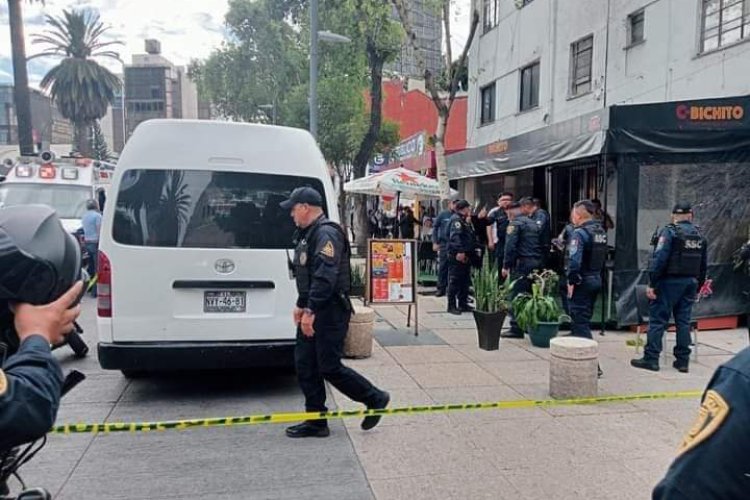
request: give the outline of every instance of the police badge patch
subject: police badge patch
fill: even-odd
[[[665,236],[661,236],[660,238],[659,236],[658,242],[656,247],[656,251],[659,251],[663,248],[666,243],[666,238]]]
[[[300,265],[305,266],[307,261],[307,254],[306,252],[302,252],[299,257],[299,261]]]
[[[515,230],[515,226],[513,225],[509,225],[506,231],[506,232],[508,235],[512,234]]]
[[[700,407],[698,418],[683,440],[678,451],[678,455],[682,455],[709,438],[722,424],[730,411],[730,407],[720,394],[713,390],[708,390]]]
[[[460,229],[461,227],[461,222],[459,221],[454,222],[454,225],[453,225],[455,229]]]
[[[320,252],[321,254],[330,258],[334,258],[335,254],[334,246],[333,245],[331,241],[327,241],[326,243]]]
[[[570,242],[569,247],[569,255],[573,256],[574,255],[578,252],[579,247],[579,243],[577,238],[573,238]]]

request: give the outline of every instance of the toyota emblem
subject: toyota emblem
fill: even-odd
[[[216,261],[214,266],[216,271],[221,274],[231,274],[235,269],[235,264],[232,260],[228,259],[220,259]]]

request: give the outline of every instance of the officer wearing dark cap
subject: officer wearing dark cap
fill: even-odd
[[[750,374],[750,348],[746,348],[715,371],[703,395],[698,417],[683,439],[676,457],[662,481],[657,485],[651,497],[655,500],[701,500],[706,499],[739,500],[750,498],[750,461],[748,453],[750,449]]]
[[[507,231],[502,275],[505,279],[509,274],[515,283],[512,293],[514,297],[522,292],[531,292],[531,282],[528,276],[534,270],[543,267],[541,236],[541,226],[523,213],[520,203],[514,202],[509,207],[508,213],[510,221]],[[511,326],[510,333],[500,335],[507,338],[523,338],[524,334],[519,328],[511,311]]]
[[[602,271],[607,257],[607,237],[606,232],[599,221],[593,218],[595,211],[595,206],[588,200],[583,200],[576,203],[573,207],[571,218],[575,227],[568,242],[568,259],[566,273],[570,315],[572,319],[571,335],[592,339],[590,323],[596,298],[602,287]]]
[[[449,266],[448,259],[449,222],[455,211],[455,206],[460,200],[456,198],[450,201],[449,208],[440,212],[433,223],[433,231],[432,235],[433,249],[438,252],[438,269],[437,290],[436,297],[441,297],[446,295],[448,283]]]
[[[468,219],[471,214],[471,208],[469,202],[465,200],[460,200],[455,204],[454,213],[449,222],[448,260],[449,264],[448,303],[448,312],[459,315],[463,312],[468,312],[472,310],[468,304],[468,299],[470,284],[470,274],[472,259],[477,247],[477,243],[473,228]]]
[[[540,230],[540,241],[542,248],[542,267],[545,267],[550,255],[552,238],[551,233],[551,219],[549,213],[545,210],[541,208],[541,201],[537,198],[525,197],[520,200],[521,207],[524,214],[537,224]]]
[[[363,403],[370,409],[381,409],[386,407],[390,399],[389,393],[376,388],[366,379],[355,371],[341,363],[344,341],[348,328],[352,307],[348,295],[351,277],[349,244],[342,227],[324,217],[322,196],[314,188],[302,187],[294,190],[288,199],[280,204],[282,209],[289,210],[298,230],[295,236],[294,270],[298,295],[293,317],[297,330],[295,357],[298,380],[305,397],[306,412],[327,412],[325,380],[353,400]],[[288,437],[327,437],[330,432],[326,420],[310,420],[287,428],[286,433]],[[369,430],[378,424],[381,416],[367,416],[362,423],[362,429]]]
[[[633,367],[655,371],[659,371],[659,358],[662,348],[662,337],[673,313],[676,327],[676,342],[673,367],[684,374],[688,372],[690,349],[690,326],[692,306],[696,298],[697,291],[703,284],[706,278],[707,266],[707,242],[692,221],[693,217],[692,206],[688,203],[677,203],[673,209],[672,223],[666,226],[658,236],[649,271],[649,284],[647,290],[647,295],[650,301],[649,310],[649,326],[643,358],[630,360]]]

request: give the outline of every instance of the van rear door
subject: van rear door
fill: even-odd
[[[114,342],[187,341],[256,341],[294,338],[295,333],[291,313],[296,297],[295,285],[287,264],[295,229],[289,213],[278,206],[297,186],[308,185],[318,190],[325,199],[325,191],[321,180],[308,177],[231,170],[169,169],[136,169],[124,171],[115,196],[112,229],[113,244],[104,249],[111,264],[112,333]]]

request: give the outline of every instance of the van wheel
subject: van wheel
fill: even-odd
[[[125,378],[130,379],[137,379],[146,377],[147,373],[147,372],[140,370],[121,370],[122,373]]]

